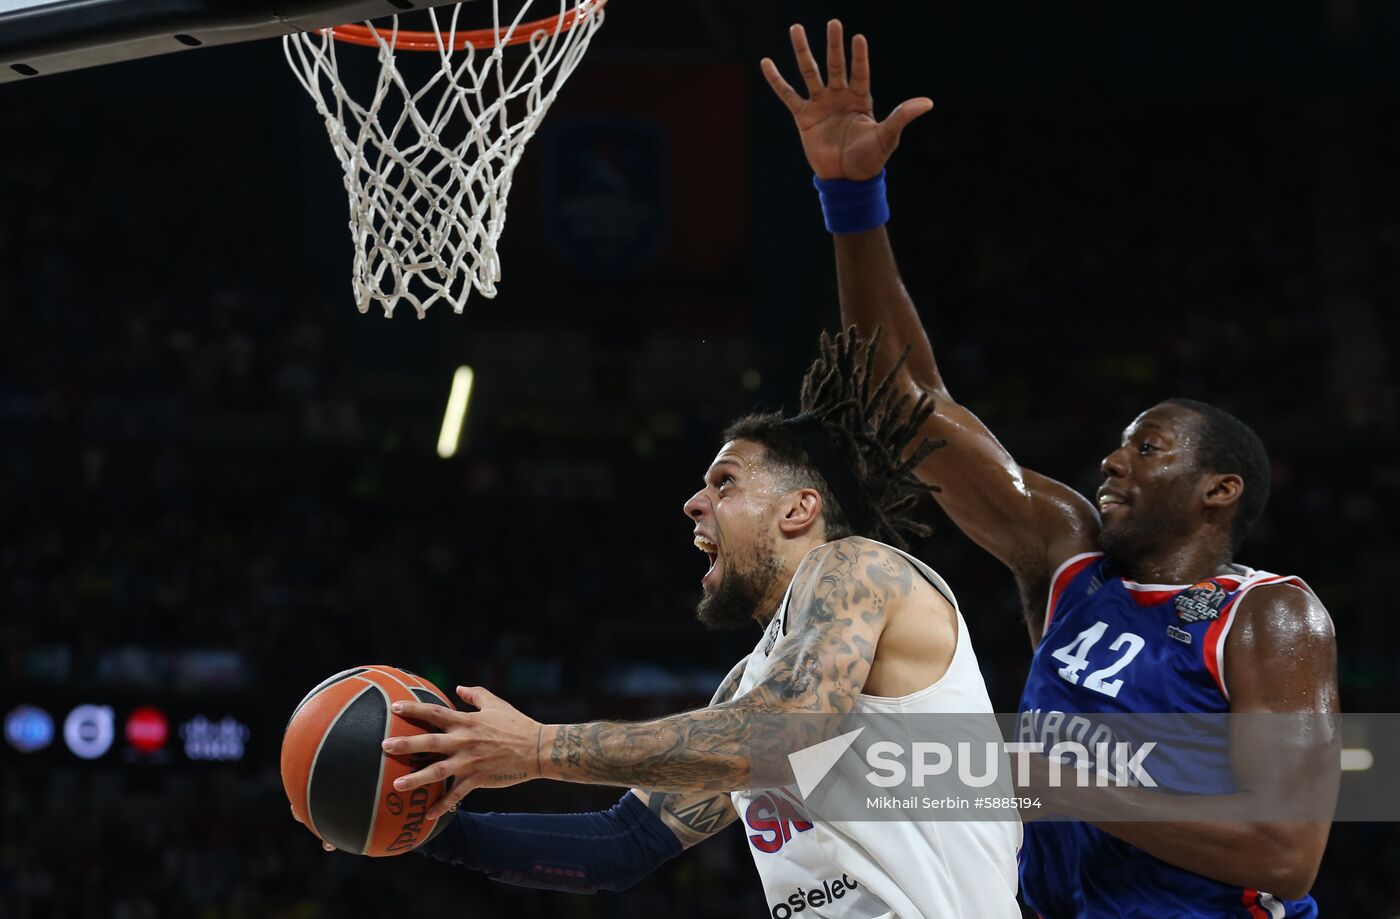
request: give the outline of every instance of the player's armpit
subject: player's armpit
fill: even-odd
[[[963,406],[947,399],[935,402],[934,412],[924,424],[923,437],[947,440],[947,446],[930,454],[915,472],[920,479],[941,489],[937,500],[953,520],[967,535],[1009,566],[1024,565],[1027,558],[1034,558],[1049,571],[1069,556],[1093,549],[1099,528],[1098,516],[1088,499],[1062,483],[1022,467],[975,414]]]
[[[931,453],[915,471],[921,480],[940,489],[936,497],[945,514],[971,539],[1011,568],[1019,583],[1032,644],[1038,645],[1043,629],[1046,597],[1052,572],[1066,559],[1096,549],[1100,517],[1089,500],[1069,486],[1021,466],[973,412],[946,397],[935,400],[934,411],[923,426],[923,437],[947,440],[946,446]],[[922,391],[912,383],[908,383],[911,394]]]
[[[632,788],[632,793],[648,807],[674,833],[684,848],[688,848],[714,835],[738,818],[728,792],[704,792],[690,793],[650,792]]]

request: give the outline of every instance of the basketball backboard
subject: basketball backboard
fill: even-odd
[[[241,0],[0,0],[0,83],[195,48],[281,36],[438,5],[431,0]]]

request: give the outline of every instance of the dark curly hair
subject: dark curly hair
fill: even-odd
[[[786,478],[785,486],[815,488],[823,499],[823,518],[829,540],[852,535],[866,536],[908,550],[908,538],[926,538],[932,528],[912,515],[921,498],[940,489],[921,482],[913,472],[930,453],[946,444],[945,440],[918,439],[920,428],[934,410],[932,399],[925,393],[916,400],[893,385],[910,351],[907,346],[883,378],[871,385],[881,334],[879,326],[867,341],[852,326],[833,337],[824,331],[820,337],[819,353],[802,380],[799,400],[801,413],[816,420],[853,477],[864,505],[862,514],[851,514],[839,504],[831,486],[810,457],[790,419],[775,411],[748,414],[731,423],[723,433],[724,441],[743,439],[762,444],[771,467]],[[857,532],[850,521],[858,517],[868,519],[867,532]]]
[[[1251,427],[1234,415],[1215,405],[1188,398],[1172,398],[1162,403],[1184,408],[1196,414],[1198,438],[1195,459],[1197,471],[1239,475],[1246,485],[1238,503],[1231,527],[1231,552],[1236,552],[1262,517],[1269,498],[1271,487],[1271,465],[1267,450],[1262,440]]]

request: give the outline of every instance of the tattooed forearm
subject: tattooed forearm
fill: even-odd
[[[557,726],[548,758],[554,777],[572,781],[638,786],[669,791],[726,790],[748,787],[750,744],[758,714],[748,709],[731,709],[731,704],[652,722],[597,722],[581,725]]]
[[[680,796],[674,793],[664,792],[650,792],[648,802],[648,809],[659,816],[665,813],[666,807],[666,803],[673,798],[679,798]]]
[[[522,771],[509,773],[491,773],[486,777],[493,782],[514,782],[523,781],[529,778],[529,773]]]
[[[774,646],[759,682],[743,695],[698,711],[640,723],[602,722],[556,727],[548,749],[551,777],[572,781],[637,786],[665,791],[724,791],[754,787],[756,761],[771,769],[786,769],[786,753],[820,741],[852,710],[868,675],[889,608],[912,591],[913,571],[906,560],[881,545],[856,537],[830,543],[813,552],[796,575],[789,611],[788,633]],[[763,775],[762,781],[786,781],[781,775]],[[738,667],[726,683],[737,682]],[[795,712],[818,717],[793,718]]]
[[[684,847],[689,847],[715,834],[737,818],[729,794],[703,792],[691,795],[685,795],[663,792],[642,792],[643,796],[649,794],[648,806],[677,837]]]
[[[681,797],[671,800],[662,815],[663,819],[673,830],[684,846],[690,846],[713,835],[738,818],[728,793],[721,793],[716,795]]]

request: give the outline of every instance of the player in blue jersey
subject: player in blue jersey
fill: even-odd
[[[866,41],[855,36],[848,72],[841,25],[828,26],[826,72],[820,68],[799,25],[790,32],[806,95],[796,92],[766,58],[763,73],[795,118],[835,244],[843,321],[864,329],[885,328],[883,360],[890,365],[904,345],[913,346],[900,383],[911,396],[930,394],[937,407],[923,427],[924,436],[950,442],[919,465],[918,476],[942,488],[937,500],[956,526],[1012,569],[1020,589],[1035,656],[1021,704],[1022,723],[1035,736],[1079,713],[1333,713],[1339,710],[1333,626],[1323,605],[1300,579],[1255,571],[1234,562],[1237,549],[1263,513],[1269,490],[1269,463],[1263,444],[1247,426],[1216,406],[1176,399],[1152,406],[1130,422],[1102,463],[1103,483],[1092,502],[1066,485],[1021,467],[975,415],[951,396],[914,305],[903,288],[885,229],[884,166],[908,123],[933,107],[928,99],[907,100],[882,121],[874,119]],[[1280,822],[1223,820],[1029,823],[1022,855],[1022,898],[1044,917],[1310,917],[1318,911],[1308,894],[1325,848],[1329,824],[1323,819]],[[1270,767],[1286,786],[1305,791],[1315,782],[1315,750],[1301,738],[1281,737],[1266,751]],[[1219,793],[1220,806],[1248,804],[1256,789],[1242,782]],[[1131,807],[1145,789],[1125,788],[1101,792]]]

